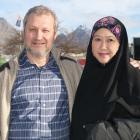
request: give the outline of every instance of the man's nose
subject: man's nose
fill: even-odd
[[[36,39],[41,40],[43,35],[41,31],[39,29],[36,33]]]

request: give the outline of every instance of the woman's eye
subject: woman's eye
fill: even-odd
[[[102,39],[98,38],[93,39],[96,41],[100,41]]]
[[[111,39],[108,39],[108,42],[113,42],[115,40]]]

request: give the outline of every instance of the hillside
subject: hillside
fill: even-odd
[[[0,17],[0,54],[8,54],[6,53],[10,54],[9,53],[13,54],[14,53],[16,48],[15,49],[14,45],[17,45],[13,43],[17,41],[16,40],[19,36],[19,32],[11,25],[3,18]]]
[[[73,31],[67,34],[62,33],[58,35],[55,41],[55,44],[59,47],[63,48],[64,50],[71,51],[85,51],[88,45],[88,44],[90,37],[90,32],[91,32],[90,30],[86,28],[81,25],[78,27]]]
[[[17,33],[16,29],[9,24],[5,19],[0,17],[0,46],[6,46],[7,45],[9,40],[17,35]]]

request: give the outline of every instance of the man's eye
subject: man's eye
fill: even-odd
[[[42,31],[46,33],[50,31],[46,29],[45,29]]]
[[[35,29],[33,28],[28,29],[31,31],[35,31]]]

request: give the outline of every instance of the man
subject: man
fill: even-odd
[[[72,107],[75,94],[78,83],[80,78],[81,72],[81,68],[74,59],[70,58],[63,53],[59,50],[53,47],[53,42],[56,36],[57,28],[57,20],[55,15],[53,11],[48,8],[44,6],[37,6],[30,9],[25,16],[23,24],[24,26],[24,42],[25,48],[19,56],[18,58],[15,58],[2,66],[0,69],[0,111],[0,139],[3,140],[27,140],[31,139],[36,140],[69,140],[69,131],[71,115]]]

